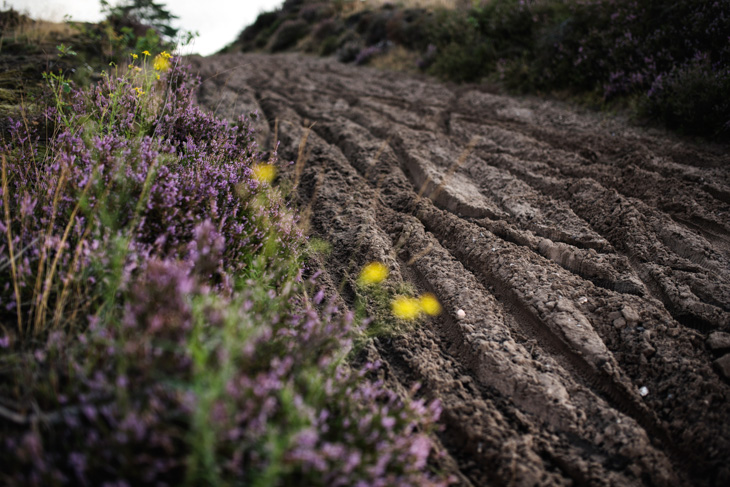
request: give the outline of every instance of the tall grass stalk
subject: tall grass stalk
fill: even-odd
[[[93,178],[90,178],[83,191],[70,216],[62,237],[57,245],[56,252],[49,270],[46,276],[42,292],[38,301],[39,304],[35,310],[35,314],[34,333],[38,334],[44,331],[46,322],[46,309],[58,263],[64,251],[72,227],[75,222],[75,218],[79,211],[81,204],[93,182]]]
[[[5,153],[2,156],[2,179],[3,199],[7,240],[8,244],[9,262],[11,270],[11,274],[16,301],[16,307],[18,331],[21,334],[23,330],[22,309],[22,304],[18,280],[18,274],[15,261],[15,257],[12,233],[12,224],[10,216],[10,211],[9,194],[7,172],[7,163]]]

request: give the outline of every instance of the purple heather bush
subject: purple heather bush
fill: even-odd
[[[425,468],[433,449],[428,436],[439,414],[438,404],[398,396],[374,378],[375,363],[355,372],[344,359],[353,336],[352,317],[328,303],[302,259],[305,241],[296,224],[296,217],[276,188],[253,178],[252,166],[264,160],[245,118],[232,126],[199,109],[192,101],[197,82],[176,66],[158,80],[134,69],[122,76],[109,76],[92,89],[74,90],[58,75],[48,78],[54,96],[42,119],[14,122],[11,139],[3,145],[0,223],[0,484],[5,485],[289,485],[444,485]],[[29,127],[47,127],[51,135],[37,136]],[[275,153],[265,162],[276,163]]]

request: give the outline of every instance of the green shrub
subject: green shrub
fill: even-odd
[[[699,135],[708,135],[730,141],[730,70],[716,71],[706,57],[673,70],[666,76],[657,77],[642,106],[643,114],[663,120],[668,127],[688,134]]]
[[[252,41],[258,37],[262,32],[272,27],[272,25],[276,23],[279,18],[280,11],[275,11],[261,13],[253,24],[243,30],[239,36],[238,40],[244,44]]]
[[[487,42],[480,42],[465,46],[452,42],[440,50],[432,66],[430,71],[440,77],[459,82],[472,82],[477,81],[493,69],[495,60],[495,52],[492,46]]]
[[[345,16],[341,7],[351,1],[333,2],[335,8],[331,18],[322,18],[316,5],[308,7],[297,1],[286,2],[280,15],[298,19],[311,18],[317,25],[311,42],[304,48],[327,56],[336,50],[341,62],[352,62],[373,46],[391,43],[420,53],[418,67],[442,79],[460,82],[499,78],[509,90],[521,92],[552,92],[569,93],[576,99],[589,100],[592,106],[628,106],[633,111],[640,104],[644,113],[674,129],[715,136],[727,133],[727,72],[730,66],[730,1],[661,0],[474,0],[470,7],[425,9],[403,8],[399,1],[374,10],[361,10]],[[276,50],[287,49],[295,45],[304,26],[287,26],[293,31],[276,40]],[[271,30],[258,40],[261,48],[275,32]],[[706,58],[706,65],[700,67],[693,59]],[[335,42],[335,25],[340,39]]]
[[[282,51],[292,46],[309,32],[310,28],[308,23],[300,18],[296,20],[288,20],[282,23],[275,33],[271,42],[270,48],[272,52]]]
[[[325,40],[321,42],[319,49],[319,56],[328,56],[334,54],[339,46],[338,36],[328,36]]]

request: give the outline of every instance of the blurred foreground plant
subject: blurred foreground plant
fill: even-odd
[[[425,468],[432,447],[428,436],[440,411],[438,405],[401,397],[369,378],[375,363],[356,373],[344,361],[352,338],[351,317],[327,302],[301,260],[305,242],[279,189],[272,185],[277,153],[263,158],[246,118],[232,126],[199,109],[192,100],[198,82],[185,74],[174,57],[166,58],[170,69],[149,65],[150,53],[140,53],[89,90],[77,90],[61,75],[48,75],[49,103],[41,116],[13,122],[11,139],[3,143],[0,242],[0,441],[0,485],[293,485],[441,485]],[[49,133],[42,139],[33,127],[46,127]]]

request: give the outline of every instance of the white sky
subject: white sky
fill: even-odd
[[[283,4],[282,0],[158,0],[164,3],[169,11],[179,17],[175,25],[188,31],[198,31],[200,35],[195,41],[194,46],[185,48],[186,53],[195,52],[205,55],[212,54],[236,39],[244,27],[253,23],[260,12],[272,10]],[[70,15],[73,21],[97,21],[102,19],[99,0],[4,0],[5,6],[11,6],[16,10],[29,13],[32,18],[55,21],[62,21],[65,15]],[[116,0],[111,0],[110,4],[115,4]]]

